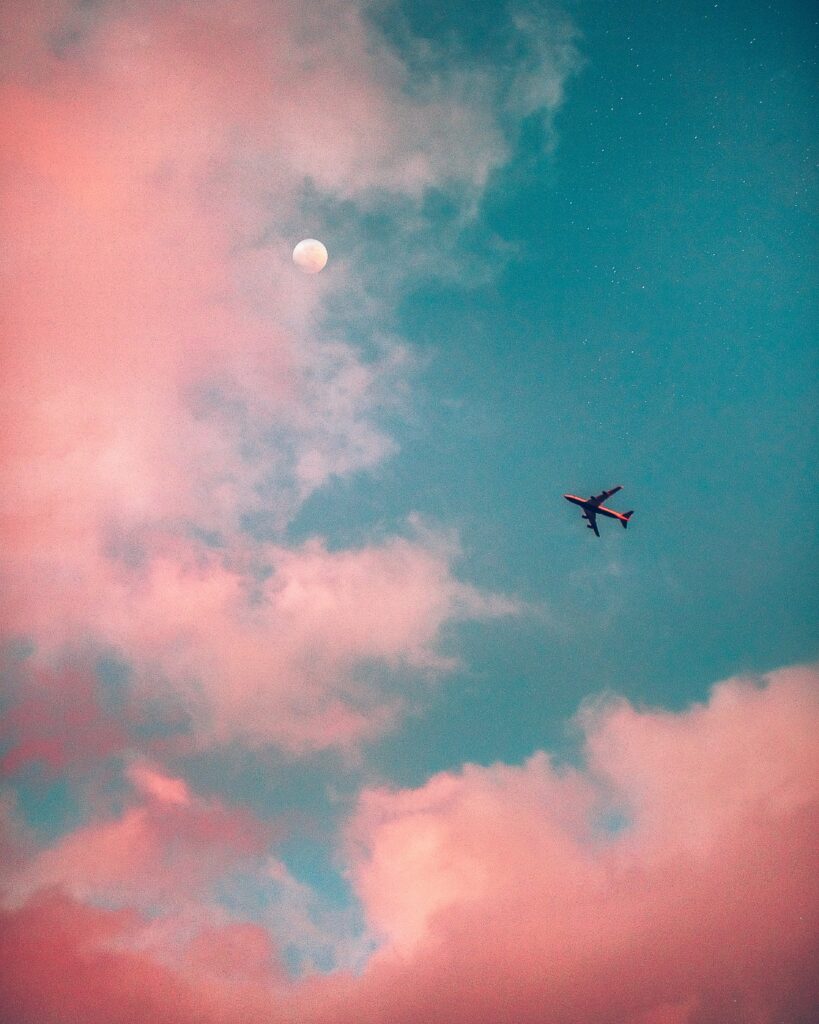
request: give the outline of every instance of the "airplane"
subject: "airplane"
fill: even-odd
[[[581,518],[588,519],[587,528],[592,529],[598,537],[600,536],[596,522],[596,516],[599,514],[619,520],[625,530],[630,518],[633,514],[633,510],[623,513],[612,510],[603,506],[602,502],[621,490],[623,486],[619,485],[612,489],[595,496],[584,499],[574,495],[568,494],[563,495],[565,499],[579,506],[584,510]]]

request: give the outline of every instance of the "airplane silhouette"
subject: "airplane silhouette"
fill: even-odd
[[[624,528],[626,528],[634,510],[622,513],[603,507],[602,502],[620,490],[623,486],[619,485],[612,489],[586,499],[570,494],[564,494],[565,499],[579,506],[584,510],[582,517],[588,520],[587,527],[593,530],[598,537],[600,536],[595,519],[598,514],[619,520]]]

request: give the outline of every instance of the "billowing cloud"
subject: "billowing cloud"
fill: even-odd
[[[708,702],[678,713],[642,710],[612,700],[581,712],[585,757],[581,767],[558,766],[542,751],[522,765],[475,766],[438,775],[416,790],[365,790],[347,830],[347,867],[378,948],[362,971],[284,981],[275,944],[264,931],[232,922],[249,955],[234,971],[227,923],[203,921],[165,942],[136,942],[147,922],[119,911],[92,911],[80,901],[109,880],[100,864],[114,851],[107,829],[119,835],[134,808],[104,828],[86,828],[32,859],[26,877],[39,879],[27,902],[14,901],[6,911],[7,944],[43,928],[56,959],[84,969],[65,973],[59,993],[42,984],[48,958],[21,958],[19,971],[5,971],[2,994],[26,1022],[43,1016],[66,1021],[87,996],[83,984],[96,986],[95,1014],[105,1020],[131,1020],[127,971],[133,965],[147,977],[144,1006],[157,1006],[166,992],[185,992],[206,1022],[264,1019],[382,1024],[421,1020],[451,1024],[484,1024],[502,1019],[553,1024],[590,1020],[620,1024],[701,1024],[811,1020],[819,997],[813,969],[819,936],[819,885],[814,871],[819,818],[818,673],[811,669],[787,669],[760,681],[732,680],[716,686]],[[149,765],[131,769],[146,822],[170,813],[178,824],[221,813]],[[283,894],[282,917],[296,929],[312,896],[274,857],[262,869]],[[208,842],[222,849],[222,832],[198,824],[189,847],[203,859]],[[133,881],[151,860],[139,855],[107,869]],[[177,831],[183,845],[190,839],[187,825]],[[73,848],[89,856],[57,856]],[[125,886],[133,901],[141,890]]]
[[[479,1022],[509,1018],[519,1021],[683,1022],[808,1020],[819,996],[812,969],[819,938],[819,888],[814,867],[819,829],[819,703],[816,671],[790,670],[775,674],[764,687],[739,679],[716,687],[708,704],[680,713],[641,711],[624,702],[607,703],[580,716],[586,733],[586,768],[558,768],[542,753],[520,766],[468,767],[433,778],[419,791],[365,793],[354,828],[354,876],[372,924],[386,940],[360,987],[349,1020]]]

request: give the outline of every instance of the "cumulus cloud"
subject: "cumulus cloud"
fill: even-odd
[[[584,769],[558,768],[541,752],[522,766],[469,767],[432,778],[421,790],[366,792],[352,830],[354,877],[371,922],[385,943],[366,973],[351,1020],[485,1022],[509,1017],[517,1021],[682,1022],[808,1020],[819,996],[811,973],[819,935],[819,889],[814,868],[819,811],[818,673],[794,669],[774,674],[764,686],[738,679],[716,686],[709,703],[678,714],[638,710],[622,701],[583,713],[587,761]]]
[[[819,672],[801,668],[778,671],[763,680],[731,680],[715,687],[708,702],[678,713],[642,710],[612,701],[581,712],[585,757],[581,767],[559,766],[541,751],[522,765],[467,766],[435,776],[417,790],[365,790],[346,832],[347,867],[378,949],[358,974],[310,975],[284,983],[275,941],[251,924],[236,940],[248,943],[248,969],[232,971],[227,922],[201,922],[182,939],[174,930],[174,959],[159,942],[138,944],[147,922],[115,911],[91,911],[82,901],[109,885],[109,872],[127,881],[128,898],[140,907],[137,879],[162,858],[162,844],[146,859],[144,840],[123,860],[113,839],[125,829],[169,844],[171,831],[158,828],[162,814],[171,814],[190,853],[162,867],[160,878],[194,854],[225,870],[225,857],[211,857],[208,843],[222,850],[223,830],[205,828],[199,820],[224,813],[200,800],[195,811],[177,797],[198,800],[155,768],[139,768],[142,800],[108,825],[85,828],[29,861],[27,901],[7,903],[5,941],[18,950],[31,929],[43,929],[57,960],[84,970],[66,973],[59,995],[40,983],[51,968],[42,957],[20,959],[20,971],[4,970],[2,995],[21,1010],[19,1020],[67,1020],[84,999],[84,977],[98,995],[91,1020],[150,1020],[130,1013],[127,971],[133,966],[146,976],[145,1007],[157,1006],[165,992],[185,992],[206,1022],[266,1019],[391,1024],[420,1019],[443,1024],[486,1024],[502,1019],[553,1024],[591,1020],[621,1024],[701,1024],[811,1020],[819,997],[813,972],[819,934],[819,889],[815,869],[819,780]],[[309,932],[312,895],[274,855],[261,870],[282,894],[282,919],[291,930]],[[144,814],[136,828],[131,819],[136,807]]]

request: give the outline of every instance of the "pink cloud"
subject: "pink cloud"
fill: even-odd
[[[0,760],[0,771],[11,776],[27,763],[36,762],[45,767],[49,773],[58,774],[78,768],[86,769],[128,746],[127,730],[115,715],[102,709],[98,699],[97,682],[92,673],[86,670],[69,670],[58,672],[44,670],[31,672],[19,688],[19,698],[7,708],[0,722],[0,737],[9,748]]]
[[[4,884],[6,905],[20,905],[39,892],[58,889],[76,900],[139,908],[146,911],[160,907],[164,916],[183,913],[199,903],[207,901],[208,885],[226,871],[262,858],[276,831],[240,808],[228,808],[218,801],[193,797],[183,779],[169,777],[154,767],[138,762],[130,766],[127,774],[137,793],[118,816],[103,817],[63,836],[53,845],[39,851],[6,875]]]
[[[9,617],[19,631],[32,630],[41,640],[40,657],[54,656],[75,637],[88,636],[119,651],[134,667],[133,689],[124,719],[137,719],[142,699],[172,700],[190,716],[195,738],[200,744],[239,737],[254,745],[273,742],[298,750],[330,746],[348,747],[388,727],[412,692],[400,696],[381,684],[371,666],[410,669],[424,677],[452,666],[439,650],[443,629],[455,620],[512,614],[519,609],[515,601],[482,593],[453,577],[452,562],[457,553],[450,543],[428,532],[411,539],[398,538],[352,550],[330,551],[316,539],[296,549],[258,545],[251,554],[256,570],[217,552],[167,539],[152,550],[144,565],[132,571],[114,562],[99,561],[92,588],[53,595],[51,604],[33,603],[23,615]],[[97,751],[114,750],[125,732],[90,702],[84,675],[50,674],[60,684],[40,701],[25,696],[8,727],[17,737],[16,758],[35,757],[35,746],[66,736],[66,721],[53,719],[50,700],[70,707],[71,727],[84,728]]]
[[[142,792],[147,796],[164,803],[182,806],[190,806],[192,798],[184,779],[169,777],[154,769],[144,764],[137,763],[130,766],[127,774],[131,782]]]
[[[508,1018],[517,1021],[684,1022],[808,1020],[819,996],[813,970],[819,937],[819,885],[815,869],[819,820],[818,673],[797,668],[774,674],[764,688],[740,679],[716,687],[709,703],[679,714],[639,711],[624,703],[586,713],[588,768],[558,770],[540,753],[519,768],[499,765],[437,776],[419,790],[365,792],[352,832],[355,882],[372,926],[385,940],[361,982],[344,991],[353,1002],[348,1014],[324,1019],[397,1022],[421,1019],[459,1024]],[[604,827],[607,807],[624,815],[627,825],[612,832]]]
[[[47,1018],[55,1021],[146,1022],[169,1019],[207,1024],[269,1020],[271,1005],[286,1006],[288,985],[276,944],[267,928],[251,922],[233,920],[212,895],[211,886],[237,870],[267,877],[269,846],[280,837],[280,830],[258,821],[247,812],[195,794],[182,779],[168,776],[155,765],[135,761],[126,772],[134,787],[121,814],[103,817],[38,850],[6,805],[0,806],[2,877],[0,888],[0,1003],[5,1017],[23,1023]]]
[[[204,932],[190,945],[183,967],[171,967],[148,953],[121,947],[141,921],[131,912],[111,912],[85,906],[51,892],[17,910],[0,912],[0,1000],[6,1014],[18,1024],[37,1024],[44,1020],[93,1024],[150,1024],[171,1019],[177,1024],[231,1024],[240,1020],[255,1024],[268,1020],[274,983],[281,977],[281,968],[262,928],[229,925]],[[255,985],[254,971],[265,970],[264,988]]]
[[[411,98],[405,89],[406,68],[366,27],[356,4],[210,3],[100,5],[66,55],[55,59],[44,42],[72,23],[64,4],[39,4],[43,35],[37,38],[15,18],[6,30],[7,72],[1,83],[3,152],[6,298],[4,459],[9,541],[30,557],[60,538],[64,547],[83,544],[82,561],[90,560],[100,521],[185,518],[225,528],[259,500],[253,491],[264,477],[276,481],[268,490],[281,516],[330,476],[374,465],[393,448],[373,418],[396,364],[367,362],[342,341],[317,335],[316,317],[326,284],[300,282],[289,270],[289,224],[298,216],[298,195],[306,176],[329,192],[358,196],[371,188],[413,192],[449,178],[481,178],[497,157],[498,132],[475,91]],[[269,452],[266,460],[240,454],[274,427],[286,430],[295,452]],[[192,388],[216,383],[226,402],[218,411],[192,407]],[[339,271],[345,289],[355,291],[357,281]]]
[[[455,178],[477,187],[505,152],[489,93],[436,79],[418,94],[406,89],[408,71],[353,4],[181,2],[98,5],[82,13],[63,3],[39,3],[34,20],[6,19],[0,97],[5,371],[0,391],[1,632],[31,637],[45,666],[90,642],[114,643],[135,665],[137,680],[166,678],[204,738],[247,734],[296,748],[352,744],[394,722],[399,704],[356,680],[355,663],[374,660],[423,668],[442,663],[435,649],[439,633],[450,619],[484,613],[492,603],[453,578],[452,557],[422,543],[397,541],[332,555],[317,543],[292,551],[258,544],[240,527],[247,513],[262,513],[280,531],[308,496],[332,478],[375,467],[396,448],[378,419],[400,389],[411,362],[401,344],[384,342],[376,359],[320,328],[322,304],[329,288],[363,303],[364,285],[343,259],[310,283],[293,272],[289,257],[305,178],[329,193],[364,202],[371,189],[415,196],[425,187]],[[15,756],[56,762],[63,754],[43,734]],[[270,582],[257,588],[254,573],[261,564],[274,569]],[[218,537],[219,553],[191,537]]]
[[[203,1024],[252,1020],[385,1024],[424,1020],[434,1024],[484,1024],[503,1019],[534,1024],[592,1020],[610,1024],[772,1024],[783,1019],[808,1022],[819,998],[813,971],[819,934],[819,884],[815,870],[819,812],[817,745],[819,674],[810,668],[774,672],[763,684],[736,679],[716,686],[709,702],[679,713],[644,711],[616,702],[583,712],[587,760],[585,768],[558,768],[541,752],[521,766],[473,766],[436,776],[414,791],[366,790],[349,828],[349,869],[371,927],[383,943],[361,973],[308,977],[285,984],[270,936],[254,926],[201,921],[188,937],[149,930],[133,913],[101,913],[57,896],[36,896],[6,917],[6,944],[43,941],[37,956],[6,959],[1,990],[24,1019],[67,1019],[94,996],[92,1020],[136,1020],[124,978],[134,971],[145,980],[144,1006],[153,1007],[170,992],[197,1008]],[[154,768],[136,773],[153,803],[104,826],[82,830],[53,847],[49,873],[37,854],[41,885],[54,884],[80,898],[109,884],[102,862],[135,901],[139,892],[128,879],[143,877],[155,858],[145,853],[147,835],[173,836],[204,860],[197,832],[183,825],[194,797]],[[311,895],[273,860],[270,880],[287,883],[290,921],[300,915]],[[43,979],[54,961],[61,963],[60,1002]],[[205,829],[204,843],[219,845],[230,826]],[[625,816],[622,827],[606,827],[606,814],[613,809]],[[163,830],[151,816],[168,813],[175,827]],[[211,818],[214,808],[202,804],[196,813]]]

